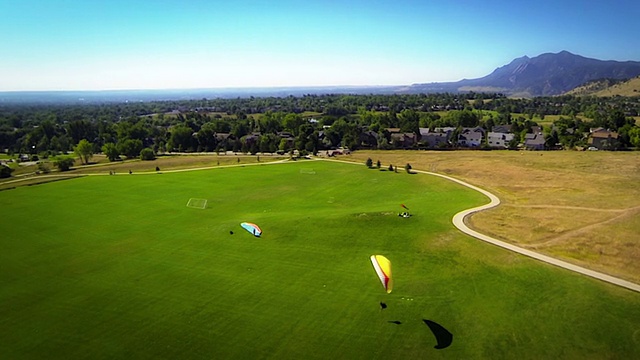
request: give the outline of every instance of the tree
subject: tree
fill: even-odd
[[[47,174],[50,172],[50,168],[49,167],[46,163],[42,162],[38,163],[38,167],[37,165],[39,171],[45,174]]]
[[[140,159],[143,160],[153,160],[155,159],[155,155],[154,151],[150,148],[145,148],[140,151]]]
[[[405,166],[405,168],[406,172],[411,174],[412,167],[408,162]]]
[[[89,158],[90,160],[93,155],[93,144],[86,140],[87,139],[83,139],[79,141],[79,143],[74,148],[74,152],[81,160],[83,164],[88,164]]]
[[[400,122],[400,132],[408,132],[419,133],[419,115],[412,109],[406,109],[401,111],[398,115],[398,119]]]
[[[636,127],[635,127],[628,131],[628,133],[631,145],[637,148],[640,148],[640,128]]]
[[[556,145],[559,141],[558,136],[558,132],[554,129],[552,129],[545,137],[545,148],[548,149],[555,149]]]
[[[279,143],[278,150],[282,152],[285,152],[289,150],[289,147],[288,140],[284,138],[282,138]]]
[[[10,177],[12,172],[13,172],[13,169],[8,166],[4,165],[0,165],[0,178],[6,178]]]
[[[61,171],[68,171],[75,161],[72,157],[60,157],[54,161],[54,165]]]
[[[115,143],[108,142],[110,143],[105,143],[102,147],[102,152],[107,156],[110,161],[113,161],[120,160],[120,153],[118,148]]]
[[[74,143],[79,143],[82,139],[95,138],[96,133],[94,125],[90,122],[86,120],[78,120],[76,121],[72,121],[67,124],[67,134],[69,134]]]
[[[190,151],[194,151],[194,144],[193,129],[183,125],[173,127],[169,141],[169,146],[171,150],[176,150],[180,152]]]
[[[304,121],[301,116],[297,114],[290,113],[285,116],[283,121],[284,129],[290,132],[295,136],[297,136],[299,131],[300,126],[304,124]]]
[[[206,123],[201,127],[196,136],[199,146],[199,147],[208,152],[213,151],[216,147],[217,142],[215,134],[215,126],[211,123]]]
[[[135,158],[139,156],[142,149],[143,145],[142,141],[137,139],[126,139],[126,140],[118,144],[118,149],[120,153],[124,155],[128,158]]]
[[[516,150],[517,149],[519,144],[520,144],[520,140],[519,136],[514,136],[513,139],[510,140],[508,144],[508,149],[512,150]]]

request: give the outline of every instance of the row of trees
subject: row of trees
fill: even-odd
[[[80,148],[82,154],[105,153],[112,161],[122,157],[139,157],[145,148],[145,154],[163,152],[225,151],[266,152],[300,150],[312,152],[342,146],[355,149],[362,147],[391,148],[395,146],[387,128],[398,128],[401,132],[418,134],[420,128],[452,127],[456,128],[480,126],[490,131],[494,125],[509,124],[521,140],[536,124],[536,120],[550,114],[563,114],[552,128],[547,129],[547,135],[568,148],[584,143],[590,128],[601,127],[619,132],[622,147],[636,146],[637,127],[632,116],[640,110],[640,98],[583,98],[570,96],[528,99],[509,99],[499,94],[471,94],[390,95],[335,95],[274,98],[220,99],[185,102],[174,101],[130,104],[72,105],[0,105],[0,149],[13,153],[39,154],[46,155],[70,152]]]
[[[254,97],[227,99],[220,98],[212,99],[91,104],[56,104],[20,103],[12,104],[4,101],[0,106],[0,122],[7,122],[11,127],[19,128],[41,122],[48,119],[54,122],[67,122],[85,119],[115,121],[129,117],[153,114],[161,115],[176,110],[183,112],[214,112],[221,115],[232,115],[242,118],[252,114],[262,114],[268,111],[290,113],[316,112],[334,116],[341,116],[355,113],[360,109],[380,111],[389,111],[397,113],[405,109],[413,109],[419,111],[476,109],[525,114],[529,116],[563,115],[568,116],[582,114],[593,120],[613,109],[619,109],[629,116],[638,116],[640,112],[640,98],[612,97],[608,98],[571,96],[541,97],[530,99],[516,99],[508,98],[501,94],[475,93],[471,92],[458,94],[447,93],[435,94],[379,95],[307,95],[299,97]]]

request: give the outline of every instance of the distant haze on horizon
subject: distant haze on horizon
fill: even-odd
[[[348,86],[405,85],[416,83],[442,82],[481,77],[516,58],[566,50],[578,55],[605,60],[640,60],[637,36],[637,20],[640,16],[640,2],[614,0],[605,2],[563,1],[408,1],[345,0],[341,1],[226,1],[182,0],[92,1],[0,0],[0,37],[3,54],[0,58],[0,91],[96,90]]]

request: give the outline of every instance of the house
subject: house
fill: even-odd
[[[439,131],[430,132],[429,128],[419,128],[420,136],[420,141],[423,145],[429,148],[437,148],[442,147],[449,144],[449,139],[452,131],[456,129],[450,128],[453,130],[446,132],[437,132]]]
[[[227,133],[216,133],[215,135],[217,146],[218,148],[223,149],[230,149],[233,143],[236,139],[234,135]]]
[[[391,141],[394,146],[398,148],[409,148],[413,146],[413,145],[417,143],[417,138],[416,134],[412,133],[393,133],[389,136],[391,137]]]
[[[487,133],[487,143],[489,147],[496,148],[505,149],[509,147],[509,143],[514,139],[515,135],[512,133],[492,132]]]
[[[527,133],[525,135],[524,148],[528,150],[544,150],[545,146],[545,141],[544,137],[542,133]]]
[[[480,147],[484,138],[484,130],[480,127],[475,128],[463,128],[460,134],[459,133],[457,144],[463,147]]]
[[[448,133],[449,135],[457,129],[454,127],[436,127],[435,129],[434,127],[434,132],[443,133]]]
[[[491,130],[495,133],[511,133],[512,127],[512,125],[510,124],[504,124],[502,125],[497,125],[493,126]]]
[[[378,144],[378,139],[379,135],[374,131],[369,130],[365,131],[364,131],[359,134],[359,142],[361,147],[375,148]]]
[[[434,133],[436,132],[427,134],[421,136],[421,141],[426,147],[431,148],[440,148],[445,146],[449,144],[449,134],[445,133]]]
[[[618,133],[614,132],[601,128],[597,128],[592,131],[588,138],[587,142],[590,147],[594,147],[600,150],[611,150],[615,149],[619,146]]]

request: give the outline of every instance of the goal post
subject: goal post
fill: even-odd
[[[207,200],[205,199],[194,198],[190,198],[187,204],[187,207],[191,208],[204,209],[207,207]]]

